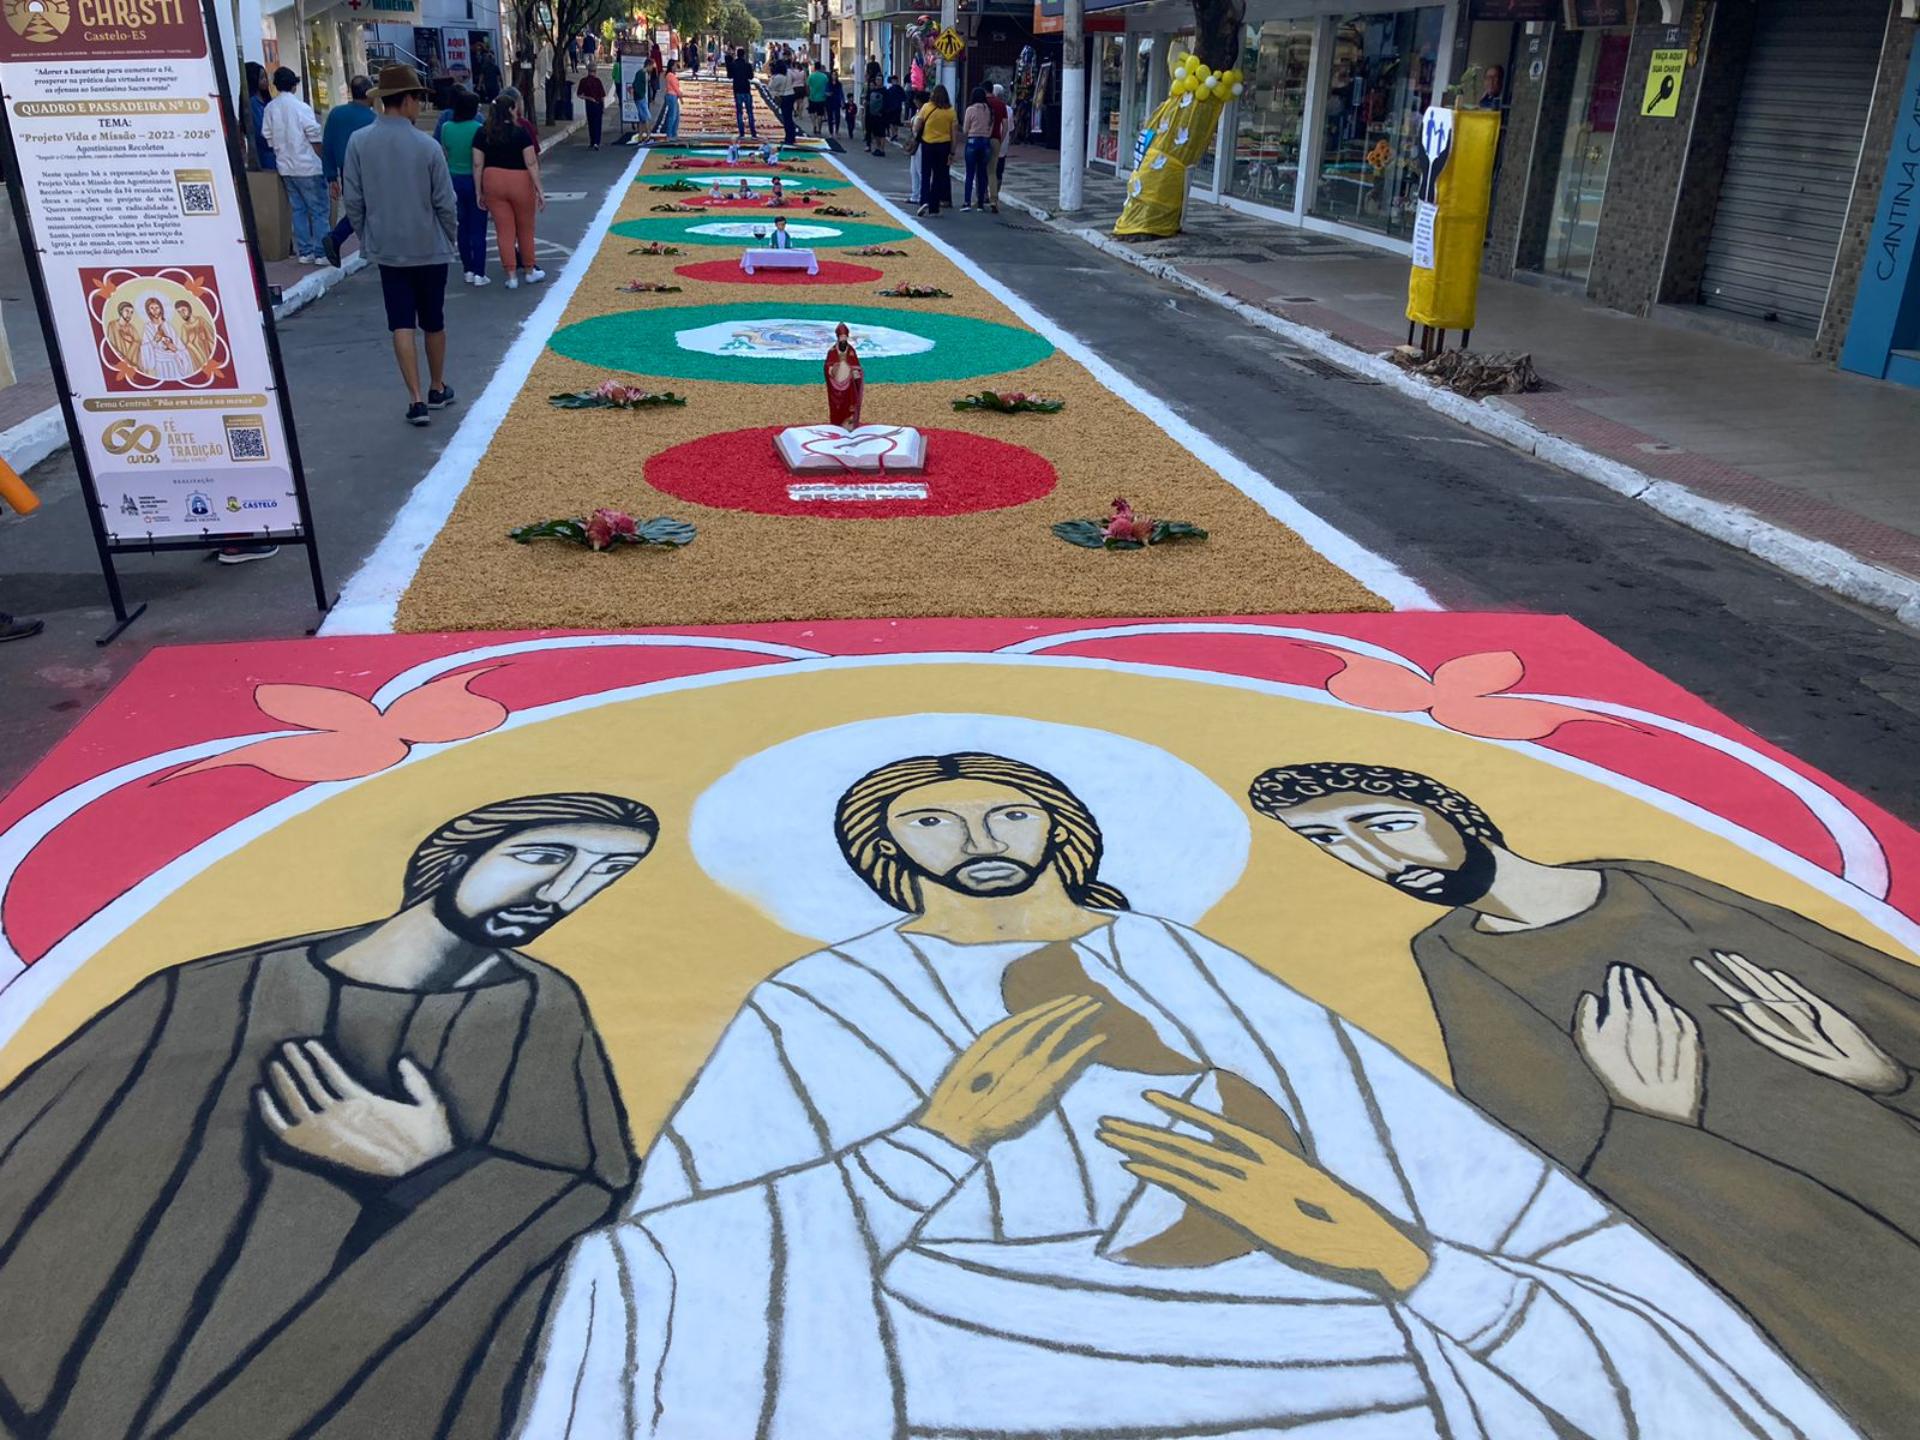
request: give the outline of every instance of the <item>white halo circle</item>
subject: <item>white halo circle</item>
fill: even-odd
[[[685,351],[744,360],[804,360],[817,362],[836,341],[836,321],[770,317],[749,319],[732,318],[675,332],[675,346]],[[863,360],[922,354],[935,349],[935,340],[906,330],[867,324],[850,325],[850,342]]]
[[[842,941],[904,918],[872,892],[849,867],[833,835],[835,807],[846,788],[872,769],[900,758],[965,751],[994,753],[1036,766],[1058,778],[1092,810],[1104,838],[1100,878],[1121,888],[1137,912],[1195,924],[1240,879],[1247,862],[1251,838],[1247,820],[1235,801],[1195,767],[1154,745],[1113,732],[1010,715],[931,713],[874,718],[807,733],[747,757],[708,787],[693,804],[688,841],[697,863],[719,884],[751,901],[785,929],[828,943]]]
[[[757,234],[763,237],[772,230],[772,220],[754,221],[722,221],[703,223],[689,227],[689,233],[732,239],[753,239]],[[845,231],[833,226],[790,222],[786,230],[794,241],[840,237]]]

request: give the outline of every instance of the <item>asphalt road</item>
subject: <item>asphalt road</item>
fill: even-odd
[[[934,222],[941,236],[1308,507],[1403,567],[1449,607],[1567,613],[1775,743],[1817,765],[1909,821],[1920,821],[1920,767],[1913,764],[1920,711],[1920,636],[1819,592],[1600,488],[1491,443],[1379,387],[1354,381],[1274,336],[1023,217],[950,214]],[[130,560],[129,589],[154,606],[124,639],[101,651],[91,642],[107,616],[69,463],[61,459],[34,473],[49,503],[38,517],[0,521],[0,605],[46,615],[49,636],[0,650],[0,715],[10,742],[0,760],[0,784],[21,773],[142,650],[155,644],[300,634],[315,622],[300,556],[228,569],[185,556]],[[372,546],[454,426],[414,431],[399,423],[399,394],[382,328],[377,287],[361,275],[282,327],[329,576],[337,588]],[[497,286],[451,294],[452,381],[470,399],[540,293],[509,295]],[[570,144],[548,159],[551,190],[586,190],[585,199],[548,208],[541,232],[572,246],[628,155]],[[891,196],[903,194],[905,162],[848,161]]]

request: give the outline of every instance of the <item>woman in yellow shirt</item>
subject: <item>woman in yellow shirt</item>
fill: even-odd
[[[943,203],[950,208],[952,200],[949,164],[955,128],[955,116],[948,90],[943,84],[934,87],[930,98],[915,118],[914,127],[919,142],[917,158],[921,166],[923,203],[917,213],[921,215],[938,215]]]

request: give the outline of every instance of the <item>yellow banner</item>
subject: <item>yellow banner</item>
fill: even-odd
[[[1493,170],[1499,132],[1499,112],[1488,110],[1444,110],[1436,108],[1427,111],[1421,126],[1421,142],[1428,165],[1416,216],[1406,315],[1409,321],[1442,329],[1470,330],[1475,322],[1480,267],[1490,207]]]

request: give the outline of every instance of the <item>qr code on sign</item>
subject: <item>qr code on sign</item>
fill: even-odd
[[[175,171],[176,186],[183,216],[211,216],[220,213],[213,173],[209,170],[196,169]]]
[[[259,416],[227,416],[223,418],[229,456],[232,461],[264,460],[268,458],[268,448],[263,419]]]

